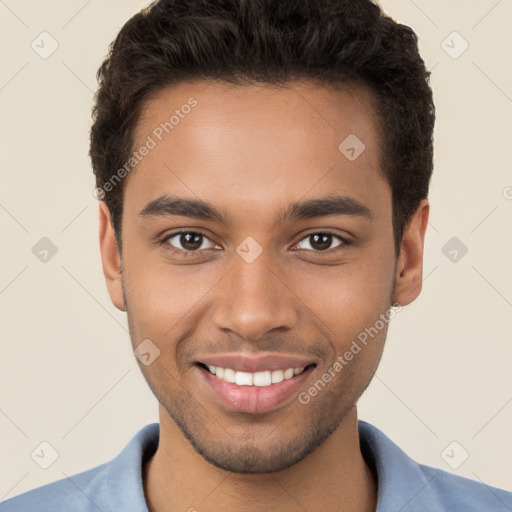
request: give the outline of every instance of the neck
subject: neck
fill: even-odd
[[[279,472],[260,474],[242,474],[228,472],[214,466],[197,453],[162,406],[160,406],[160,436],[158,449],[154,455],[144,466],[143,477],[144,491],[150,512],[162,512],[172,510],[222,510],[226,512],[237,512],[274,509],[284,512],[301,510],[336,510],[340,512],[375,512],[377,502],[377,484],[375,476],[365,462],[360,450],[356,407],[352,409],[333,433],[311,453],[295,465]]]

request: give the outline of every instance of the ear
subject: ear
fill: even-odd
[[[428,223],[429,211],[429,204],[427,199],[423,199],[420,203],[418,207],[404,231],[402,239],[401,247],[396,269],[395,284],[393,295],[393,304],[397,303],[404,306],[414,301],[420,294],[422,287],[422,274],[425,232]]]
[[[111,220],[110,211],[104,201],[99,201],[99,238],[103,272],[106,280],[106,283],[110,297],[114,305],[121,311],[126,311],[126,306],[124,300],[122,282],[122,261]]]

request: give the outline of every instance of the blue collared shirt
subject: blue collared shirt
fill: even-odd
[[[378,497],[377,512],[512,512],[512,493],[438,469],[417,463],[408,456],[381,431],[367,422],[359,421],[359,432],[361,448],[366,460],[371,462],[376,469],[378,481]],[[146,426],[138,432],[115,459],[89,470],[34,489],[0,503],[0,512],[148,512],[143,490],[142,466],[156,451],[159,439],[159,423],[154,423]]]

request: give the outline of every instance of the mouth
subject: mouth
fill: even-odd
[[[225,368],[218,366],[208,365],[204,363],[196,363],[200,366],[221,380],[229,383],[233,383],[238,385],[249,386],[263,387],[277,384],[283,381],[288,380],[300,374],[310,367],[316,365],[313,363],[304,367],[289,368],[274,370],[266,370],[255,372],[236,371],[230,368]]]
[[[316,363],[311,363],[301,367],[291,367],[272,370],[268,369],[254,372],[243,371],[197,362],[195,365],[198,370],[200,378],[207,388],[206,392],[216,398],[218,403],[232,411],[252,413],[261,413],[268,412],[288,404],[298,393],[304,382],[314,370]]]

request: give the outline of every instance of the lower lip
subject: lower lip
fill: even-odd
[[[309,366],[301,373],[291,378],[278,383],[267,386],[245,386],[227,382],[217,377],[198,364],[197,367],[202,377],[220,401],[230,409],[241,412],[258,413],[265,413],[282,406],[297,394],[301,385],[313,370],[315,366]]]

